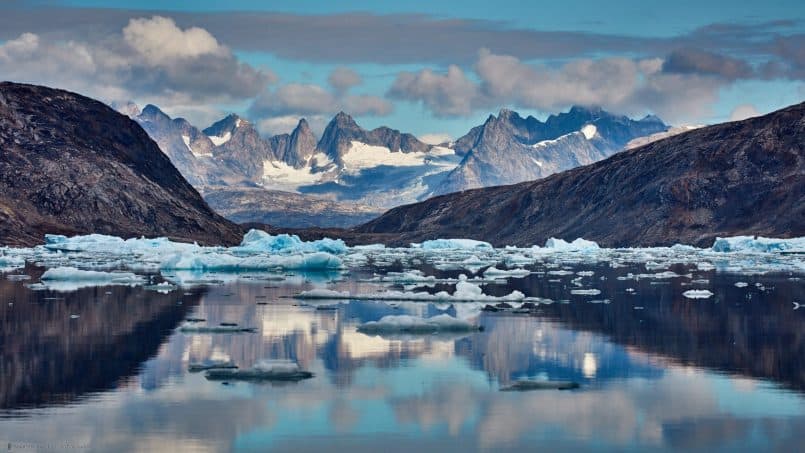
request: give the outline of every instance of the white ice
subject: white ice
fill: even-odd
[[[388,315],[383,317],[378,321],[372,321],[362,324],[358,327],[358,331],[366,333],[422,333],[424,334],[436,332],[453,332],[479,330],[478,326],[470,322],[463,319],[458,319],[446,314],[442,314],[428,318],[408,315]]]

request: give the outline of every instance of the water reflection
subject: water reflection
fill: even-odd
[[[0,281],[0,298],[13,304],[1,306],[0,391],[5,418],[0,421],[0,441],[85,443],[95,450],[279,450],[310,451],[348,448],[363,451],[427,448],[443,450],[572,449],[776,449],[800,452],[805,446],[798,435],[805,427],[805,358],[802,314],[791,310],[790,300],[803,291],[802,283],[782,275],[753,276],[765,289],[734,287],[737,276],[707,275],[716,297],[698,302],[681,297],[685,282],[619,281],[611,268],[594,268],[609,304],[590,304],[583,298],[545,306],[536,315],[482,314],[483,332],[449,336],[368,336],[356,331],[358,324],[392,314],[433,315],[456,309],[426,304],[390,305],[368,301],[344,302],[336,312],[301,306],[289,296],[311,286],[309,275],[286,284],[242,281],[188,292],[161,293],[126,287],[86,289],[71,293],[32,292],[18,282]],[[244,368],[263,358],[294,360],[317,375],[312,380],[282,385],[239,383],[223,385],[186,372],[187,364],[207,359],[230,360]],[[561,298],[571,281],[533,276],[486,288],[489,293],[505,294],[516,288],[532,296]],[[255,334],[182,334],[175,330],[184,317],[201,317],[211,324],[227,321],[258,328]],[[581,390],[505,393],[497,391],[501,386],[523,377],[581,381]],[[360,293],[363,284],[355,278],[329,286]]]

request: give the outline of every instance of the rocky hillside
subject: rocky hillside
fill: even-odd
[[[346,228],[366,222],[382,214],[382,210],[355,203],[344,203],[318,196],[258,188],[236,187],[207,188],[204,194],[205,201],[217,212],[234,222],[243,223],[255,222],[282,226],[289,228],[303,228],[316,227],[322,224],[338,228]]]
[[[72,93],[45,87],[3,82],[0,86],[0,245],[31,245],[41,242],[45,233],[77,234],[100,233],[122,236],[167,236],[179,240],[230,244],[239,240],[240,228],[213,212],[144,130],[129,118],[94,100]]]
[[[486,240],[498,245],[513,244],[520,245],[543,244],[550,236],[568,239],[582,237],[599,242],[603,246],[669,245],[676,243],[711,245],[714,237],[749,234],[779,237],[805,236],[805,107],[803,103],[760,117],[697,129],[616,154],[606,160],[527,183],[473,190],[437,197],[415,204],[396,208],[357,229],[359,233],[392,233],[411,240],[441,237],[464,237]]]

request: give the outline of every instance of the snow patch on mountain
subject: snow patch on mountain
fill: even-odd
[[[586,139],[590,140],[595,137],[597,133],[597,129],[595,125],[591,124],[586,124],[588,125],[583,126],[581,130],[582,134],[584,135]]]
[[[215,146],[220,146],[227,142],[231,139],[232,135],[231,132],[227,131],[223,136],[217,136],[215,135],[209,136],[209,138]]]

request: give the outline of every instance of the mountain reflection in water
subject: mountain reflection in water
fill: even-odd
[[[443,335],[363,335],[356,326],[388,314],[455,315],[455,308],[421,303],[346,302],[333,311],[314,310],[289,297],[311,286],[303,278],[283,283],[245,281],[166,294],[125,286],[82,289],[67,293],[28,290],[22,282],[0,281],[2,408],[0,440],[11,443],[84,443],[94,450],[314,450],[344,448],[365,451],[429,448],[442,450],[598,448],[608,450],[770,448],[802,452],[801,433],[805,427],[805,343],[802,313],[791,304],[803,291],[803,282],[781,275],[738,276],[713,273],[707,276],[714,298],[699,300],[682,298],[684,279],[619,281],[611,269],[599,265],[595,274],[606,277],[598,286],[610,303],[592,304],[589,297],[572,297],[569,303],[542,304],[535,314],[481,313],[483,332]],[[221,383],[207,381],[202,373],[187,373],[187,364],[207,359],[228,360],[247,368],[260,359],[290,359],[317,376],[304,382],[279,384]],[[488,294],[505,294],[515,289],[534,296],[561,299],[569,284],[533,275],[484,287]],[[182,334],[175,329],[187,317],[205,318],[210,326],[224,321],[257,328],[256,334]],[[522,378],[577,381],[582,387],[573,391],[499,392],[500,387]],[[365,285],[355,277],[337,284],[337,288],[359,293]],[[739,279],[753,283],[745,289],[734,286]]]

